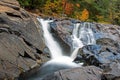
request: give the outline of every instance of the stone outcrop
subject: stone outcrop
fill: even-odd
[[[105,71],[105,75],[106,79],[110,80],[113,79],[118,79],[120,76],[119,72],[117,70],[120,63],[120,26],[107,24],[93,23],[91,23],[95,25],[91,27],[92,31],[93,31],[96,42],[96,44],[92,45],[87,45],[80,49],[79,50],[77,58],[76,57],[75,62],[79,62],[83,61],[85,66],[90,65],[94,65],[101,68],[104,71],[103,74]],[[55,22],[51,24],[51,27],[54,31],[66,44],[72,48],[72,44],[71,35],[73,30],[74,22],[75,24],[78,23],[84,23],[79,21],[73,20],[66,20],[62,19],[64,20],[55,20]],[[113,65],[114,62],[114,66],[110,66]],[[107,67],[107,71],[106,73],[106,69]]]
[[[71,39],[70,39],[73,29],[74,24],[79,23],[84,23],[76,20],[70,19],[69,20],[65,19],[61,20],[57,19],[54,21],[55,22],[51,24],[51,26],[54,31],[55,33],[56,31],[56,33],[64,42],[70,46],[73,45],[71,43]],[[94,35],[96,40],[102,38],[108,38],[118,42],[120,42],[119,40],[120,38],[120,26],[107,24],[93,23],[94,25],[92,28]]]
[[[42,41],[42,37],[40,28],[39,28],[37,23],[35,19],[37,19],[34,17],[29,13],[20,7],[19,3],[15,0],[0,0],[0,80],[2,79],[9,78],[9,79],[17,77],[23,72],[27,71],[36,66],[37,62],[40,63],[41,63],[40,61],[44,62],[45,60],[46,62],[47,58],[42,52],[45,46],[44,42]]]
[[[87,66],[89,67],[84,67],[71,69],[61,70],[56,72],[52,74],[47,76],[43,79],[41,80],[102,80],[104,78],[102,74],[102,70],[101,69],[94,66]]]

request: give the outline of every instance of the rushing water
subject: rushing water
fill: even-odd
[[[82,23],[78,23],[74,24],[74,28],[71,36],[72,40],[73,51],[71,55],[71,58],[74,60],[76,58],[79,48],[81,48],[86,45],[91,45],[96,43],[96,40],[95,40],[93,32],[91,27],[94,26],[93,24],[86,22]]]
[[[41,23],[43,31],[44,38],[46,46],[49,48],[50,52],[52,58],[56,58],[62,56],[62,50],[59,45],[54,38],[50,32],[50,28],[49,23],[54,21],[50,20],[46,20],[37,18],[39,19],[37,20]]]
[[[77,64],[72,61],[76,58],[79,48],[81,48],[85,45],[95,44],[95,41],[93,33],[91,28],[92,24],[88,23],[78,23],[74,24],[73,28],[74,26],[73,32],[71,36],[72,41],[73,51],[71,55],[72,56],[65,56],[63,53],[61,48],[59,44],[52,35],[50,29],[51,31],[49,23],[54,21],[52,20],[46,20],[39,18],[37,18],[41,25],[43,31],[43,35],[45,43],[48,48],[50,52],[51,60],[47,62],[41,67],[40,66],[40,70],[38,71],[37,75],[36,75],[31,79],[29,80],[40,80],[49,73],[55,72],[55,71],[63,69],[73,68],[77,67],[81,67],[82,64]]]

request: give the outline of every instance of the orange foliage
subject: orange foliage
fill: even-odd
[[[85,8],[82,12],[81,19],[83,21],[87,20],[89,17],[89,11],[86,9]]]
[[[73,4],[68,2],[67,0],[62,0],[63,8],[65,10],[65,14],[69,15],[72,14],[73,10]]]

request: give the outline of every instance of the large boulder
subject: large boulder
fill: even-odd
[[[54,31],[54,32],[60,39],[66,43],[66,45],[70,46],[71,47],[72,46],[71,41],[71,36],[74,24],[73,26],[73,23],[69,20],[56,20],[55,22],[51,23],[51,27]]]
[[[59,44],[64,52],[64,54],[69,56],[71,52],[70,50],[71,48],[70,44],[71,45],[69,42],[71,42],[68,40],[71,40],[70,37],[71,34],[68,32],[72,32],[68,30],[70,30],[70,26],[72,28],[73,25],[72,24],[70,21],[65,20],[63,21],[57,21],[59,22],[56,21],[52,23],[50,23],[51,29],[51,31],[57,42],[59,42]],[[66,23],[67,23],[67,24],[66,25]],[[71,30],[72,30],[73,29],[71,29]]]
[[[20,7],[19,3],[15,0],[0,0],[0,80],[6,78],[11,78],[18,77],[21,73],[29,70],[37,65],[37,63],[42,63],[39,61],[43,61],[43,62],[47,60],[47,58],[42,52],[45,46],[44,42],[42,41],[42,37],[41,30],[38,25],[37,22],[36,17],[34,17],[26,11]]]
[[[102,70],[101,69],[94,66],[87,66],[89,67],[84,67],[71,69],[67,69],[58,71],[50,75],[49,75],[42,79],[43,80],[102,80],[104,78],[102,74]]]
[[[86,63],[90,65],[93,65],[100,66],[104,64],[109,64],[109,63],[117,61],[120,62],[120,44],[117,42],[108,38],[102,38],[97,40],[95,45],[89,45],[85,46],[79,50],[79,55],[81,55],[85,62]]]

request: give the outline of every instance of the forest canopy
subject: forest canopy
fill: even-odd
[[[36,11],[42,14],[44,14],[48,16],[64,17],[68,17],[78,19],[82,21],[89,21],[93,22],[93,21],[97,22],[108,23],[120,25],[120,0],[18,0],[21,6],[26,9],[29,10]]]

